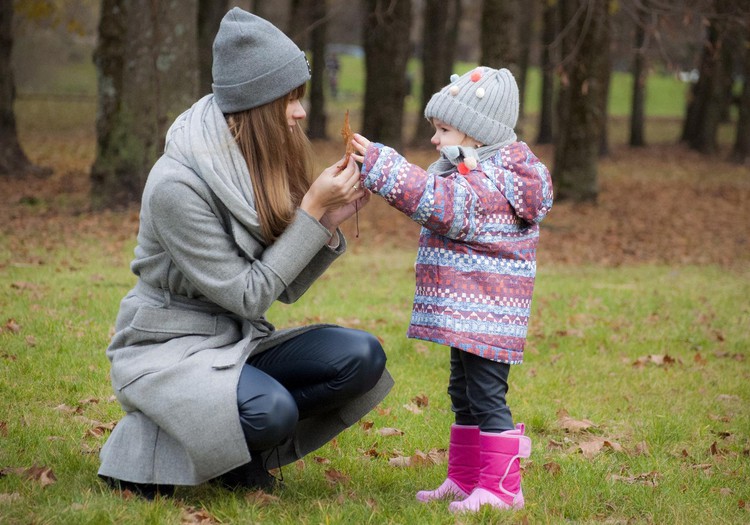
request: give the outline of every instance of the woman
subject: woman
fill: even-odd
[[[114,487],[130,489],[146,497],[172,492],[174,485],[195,485],[215,478],[232,487],[271,487],[275,482],[266,469],[287,464],[318,448],[370,411],[389,392],[393,382],[385,367],[385,355],[376,337],[364,332],[325,324],[278,331],[263,316],[274,301],[295,302],[347,247],[338,226],[369,201],[369,194],[358,185],[359,171],[353,159],[342,169],[332,165],[309,183],[309,143],[297,123],[306,116],[300,101],[310,72],[304,55],[291,40],[267,21],[235,7],[223,18],[214,44],[213,91],[178,118],[168,132],[164,154],[153,167],[143,193],[138,241],[131,269],[139,277],[136,286],[122,300],[115,334],[107,351],[115,393],[126,413],[102,449],[100,475]]]

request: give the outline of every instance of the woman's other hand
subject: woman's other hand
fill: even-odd
[[[303,199],[300,208],[320,221],[326,215],[325,226],[334,229],[351,216],[369,201],[369,193],[362,186],[360,182],[360,171],[354,159],[350,158],[349,162],[343,170],[338,167],[343,159],[325,169],[312,184]]]

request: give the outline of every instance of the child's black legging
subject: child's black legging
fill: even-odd
[[[250,358],[243,367],[237,389],[240,420],[249,450],[264,450],[274,447],[291,435],[299,420],[335,409],[373,388],[382,375],[386,361],[386,356],[377,338],[367,332],[339,327],[325,327],[311,330]]]
[[[514,428],[511,412],[506,402],[510,364],[492,361],[456,348],[451,348],[451,367],[448,391],[452,401],[452,409],[455,414],[455,423],[461,425],[478,425],[482,432],[500,432]]]

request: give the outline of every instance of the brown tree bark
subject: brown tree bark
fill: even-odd
[[[553,44],[558,33],[558,19],[559,11],[556,1],[548,1],[545,5],[542,17],[542,39],[540,66],[542,81],[538,133],[536,141],[539,144],[549,144],[553,142],[554,132],[553,127],[555,79],[554,72],[556,52],[557,48],[553,48]]]
[[[97,121],[97,155],[91,170],[91,194],[93,207],[115,207],[139,202],[148,172],[163,150],[165,134],[173,119],[193,103],[198,94],[197,25],[197,0],[170,3],[145,0],[103,0],[99,30],[99,43],[94,55],[98,76],[99,106]]]
[[[481,15],[480,52],[480,64],[497,69],[502,68],[507,68],[517,77],[518,71],[518,28],[520,4],[519,0],[483,0]]]
[[[310,111],[308,121],[308,134],[311,139],[327,139],[327,117],[325,109],[325,101],[324,88],[326,71],[325,64],[325,54],[327,42],[327,22],[328,10],[326,0],[305,0],[308,4],[309,22],[312,27],[310,36],[312,61],[311,65],[312,71],[310,85]]]
[[[226,0],[198,0],[198,55],[200,72],[199,73],[199,91],[200,95],[212,93],[212,50],[213,42],[218,31],[222,19],[228,10]]]
[[[645,147],[645,101],[646,91],[647,61],[645,52],[646,34],[646,27],[648,23],[648,12],[644,5],[636,6],[635,27],[635,52],[633,61],[632,72],[633,83],[631,109],[629,145],[633,147]]]
[[[527,0],[522,7],[520,14],[520,21],[518,65],[518,74],[517,78],[519,90],[519,122],[523,121],[525,113],[526,87],[531,54],[532,43],[535,37],[535,22],[537,15],[537,0]]]
[[[744,59],[742,65],[742,72],[744,80],[742,93],[739,100],[739,115],[736,130],[735,140],[732,153],[731,160],[737,163],[750,165],[750,12],[745,14],[744,19],[745,23],[743,36],[743,40]]]
[[[411,0],[365,0],[365,13],[363,31],[366,79],[365,86],[363,123],[362,128],[366,137],[401,149],[404,106],[404,101],[406,94],[406,68],[410,48],[409,33],[411,25]]]
[[[609,62],[603,55],[602,50],[607,50],[609,45],[608,35],[606,31],[608,0],[560,0],[562,40],[561,83],[557,107],[559,118],[559,130],[556,148],[553,176],[556,186],[556,198],[563,200],[569,199],[578,202],[595,201],[598,195],[597,164],[604,116],[606,112],[604,105],[606,87],[601,80],[607,76],[600,69],[607,67]]]
[[[458,27],[461,11],[461,0],[425,0],[423,12],[422,57],[422,82],[420,112],[417,121],[416,130],[413,139],[413,145],[418,146],[428,145],[433,132],[430,122],[421,117],[432,95],[448,83],[453,67]]]
[[[4,0],[0,5],[0,177],[19,177],[29,174],[45,175],[50,173],[49,169],[40,168],[33,165],[24,152],[18,139],[17,128],[14,110],[15,92],[15,87],[13,71],[11,67],[13,2]]]

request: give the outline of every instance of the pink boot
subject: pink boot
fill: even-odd
[[[477,426],[454,425],[451,426],[447,478],[437,489],[430,491],[419,491],[416,496],[419,501],[426,502],[438,499],[445,499],[449,498],[460,499],[466,498],[475,487],[479,473],[479,438],[480,432]]]
[[[481,464],[478,483],[467,499],[450,503],[449,508],[452,512],[477,512],[482,505],[490,505],[499,509],[516,509],[524,507],[524,499],[521,487],[520,458],[528,458],[531,451],[531,441],[524,433],[525,428],[523,424],[518,424],[514,430],[505,431],[501,433],[480,433],[479,438]]]

